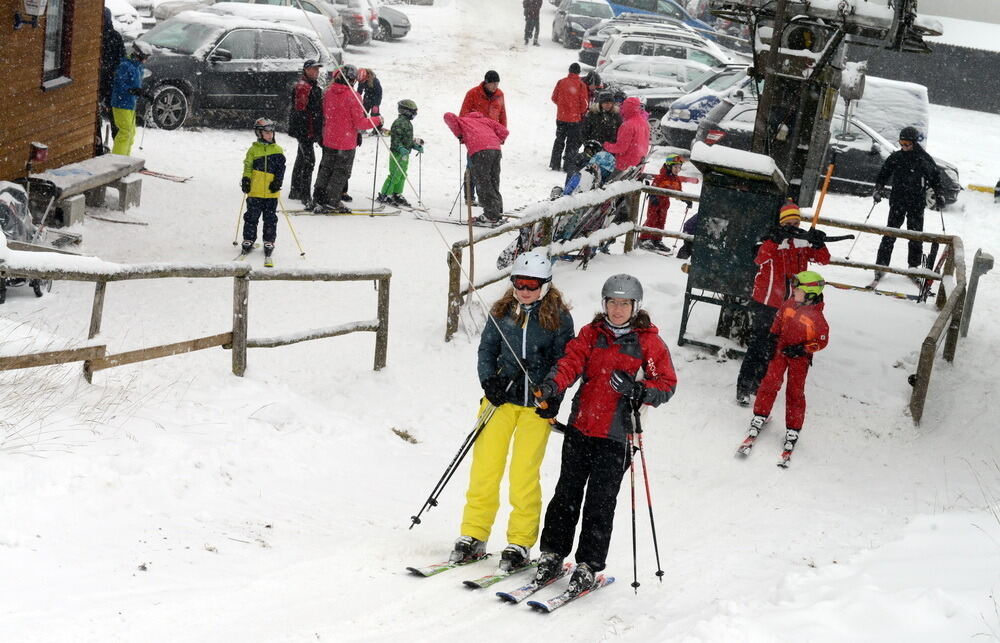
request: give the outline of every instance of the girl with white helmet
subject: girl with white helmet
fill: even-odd
[[[475,443],[460,537],[455,543],[451,559],[456,562],[485,556],[486,546],[499,505],[499,489],[510,451],[509,500],[512,508],[507,527],[507,546],[501,555],[500,568],[506,570],[523,566],[530,558],[530,549],[537,541],[542,503],[539,473],[551,428],[549,421],[558,413],[559,399],[554,399],[547,409],[536,408],[531,388],[543,379],[563,353],[574,332],[572,318],[559,290],[551,285],[552,262],[544,253],[533,251],[518,255],[511,272],[511,286],[490,310],[491,319],[485,326],[479,346],[478,373],[485,396],[479,413],[486,411],[486,404],[497,408]]]
[[[671,398],[677,382],[669,351],[642,305],[643,291],[641,283],[632,275],[620,274],[609,277],[602,289],[603,310],[567,345],[565,353],[538,389],[538,396],[550,404],[582,377],[564,435],[560,476],[553,496],[547,508],[540,544],[541,551],[535,579],[541,584],[554,577],[561,568],[563,559],[570,554],[582,505],[582,523],[575,556],[577,564],[570,582],[570,591],[581,592],[593,586],[596,573],[604,569],[609,548],[617,497],[622,477],[630,464],[629,435],[632,431],[632,413],[643,404],[658,406]]]

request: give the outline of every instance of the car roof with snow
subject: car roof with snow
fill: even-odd
[[[211,13],[201,10],[187,10],[179,13],[169,20],[174,20],[195,23],[217,27],[221,30],[227,30],[236,28],[275,29],[305,35],[315,39],[317,34],[312,30],[285,23],[277,23],[229,14]],[[267,6],[272,9],[279,7]]]
[[[624,63],[632,62],[649,63],[669,63],[699,68],[706,71],[711,68],[707,65],[690,59],[665,56],[624,55],[616,57],[601,67],[597,68],[598,73],[603,73],[603,71],[614,71],[614,69]]]

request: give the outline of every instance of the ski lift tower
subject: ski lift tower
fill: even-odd
[[[918,53],[929,53],[930,49],[923,41],[924,36],[942,35],[939,21],[916,15],[917,0],[711,0],[711,13],[717,17],[748,25],[753,53],[753,64],[748,72],[758,81],[763,80],[755,124],[752,151],[771,157],[788,182],[788,196],[804,207],[811,207],[821,175],[845,59],[845,43]]]

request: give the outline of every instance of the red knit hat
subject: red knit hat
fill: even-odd
[[[779,211],[779,225],[788,222],[798,223],[801,219],[801,213],[799,207],[793,201],[789,200],[786,204],[781,207]]]

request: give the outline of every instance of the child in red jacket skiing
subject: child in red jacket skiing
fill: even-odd
[[[669,154],[664,161],[659,173],[652,181],[652,186],[681,192],[683,183],[699,183],[698,178],[680,176],[680,171],[684,161],[682,157],[676,154]],[[642,226],[664,229],[670,203],[669,197],[665,196],[654,195],[649,198],[646,220]],[[639,246],[644,249],[666,253],[670,253],[671,249],[664,244],[660,236],[648,233],[642,233],[639,239]]]
[[[812,361],[812,355],[826,347],[829,339],[829,326],[823,314],[824,306],[822,292],[825,282],[819,274],[813,271],[804,271],[795,275],[795,286],[791,298],[781,306],[771,328],[775,349],[766,374],[759,388],[747,437],[739,452],[746,455],[767,420],[787,369],[788,374],[786,392],[786,430],[784,446],[779,466],[787,466],[803,425],[806,407],[804,390],[806,377]]]
[[[557,576],[562,567],[562,560],[571,553],[577,523],[582,512],[582,523],[576,554],[577,565],[570,582],[570,590],[578,593],[594,586],[596,573],[604,569],[610,542],[617,496],[622,478],[631,461],[628,436],[632,431],[632,413],[641,403],[657,407],[672,398],[677,382],[669,351],[646,312],[642,308],[642,284],[632,275],[620,274],[609,277],[602,289],[603,311],[566,345],[565,353],[539,387],[538,397],[552,404],[580,377],[582,382],[574,398],[563,442],[560,476],[553,496],[547,507],[540,545],[541,550],[535,580],[541,585]]]

